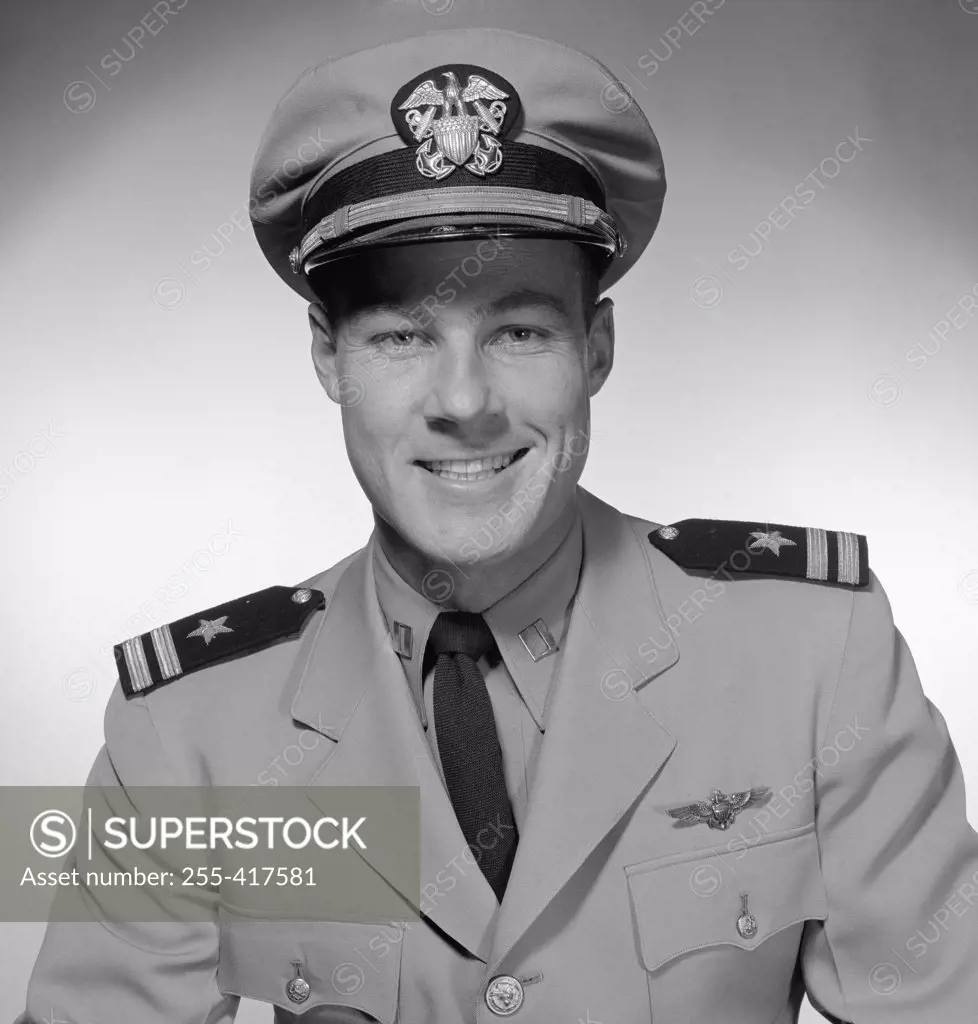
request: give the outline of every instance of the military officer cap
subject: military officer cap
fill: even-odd
[[[612,73],[588,55],[552,41],[497,29],[465,28],[400,40],[329,60],[306,71],[278,104],[260,143],[252,173],[249,209],[259,246],[280,276],[306,299],[316,300],[315,281],[333,261],[374,247],[433,240],[502,235],[569,239],[608,254],[600,282],[604,289],[619,280],[644,250],[658,223],[666,186],[659,144],[643,112]]]

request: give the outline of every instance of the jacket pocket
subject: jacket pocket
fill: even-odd
[[[320,1019],[315,1007],[332,1008],[323,1020],[376,1021],[393,1024],[396,1019],[403,925],[343,923],[312,921],[275,921],[237,917],[223,910],[220,916],[220,949],[217,979],[220,992],[271,1004],[291,1014],[303,1014],[298,1020],[311,1022]],[[276,1011],[276,1020],[292,1018]],[[299,975],[305,984],[297,983]]]
[[[804,921],[825,919],[828,910],[821,874],[814,822],[765,837],[753,844],[724,844],[642,862],[625,868],[641,960],[649,976],[650,999],[661,1020],[722,1019],[730,1024],[774,1020],[788,999]]]

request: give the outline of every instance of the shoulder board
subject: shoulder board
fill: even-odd
[[[183,675],[242,654],[251,653],[272,643],[298,634],[312,613],[326,605],[324,593],[318,590],[280,586],[273,586],[157,628],[114,646],[114,655],[123,692],[128,699],[163,685]]]
[[[860,534],[778,524],[704,519],[687,519],[655,529],[647,535],[650,543],[683,567],[689,569],[785,577],[840,584],[855,588],[867,586],[869,581],[867,538]]]

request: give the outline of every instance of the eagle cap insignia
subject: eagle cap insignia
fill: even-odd
[[[771,798],[772,794],[767,786],[729,794],[716,789],[712,790],[710,799],[667,809],[666,813],[676,820],[674,828],[682,828],[704,823],[712,830],[726,830],[733,824],[738,813],[748,807],[765,805]]]
[[[391,116],[399,135],[409,145],[416,146],[415,164],[421,176],[438,180],[448,177],[460,166],[479,178],[494,173],[502,166],[503,153],[500,141],[512,128],[520,112],[520,98],[511,83],[486,68],[467,64],[445,64],[424,72],[403,86],[394,96],[391,106]]]

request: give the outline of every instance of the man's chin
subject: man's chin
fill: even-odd
[[[434,566],[456,567],[464,571],[468,566],[486,568],[502,563],[513,557],[524,544],[525,530],[529,524],[520,524],[523,528],[516,534],[499,535],[484,521],[480,524],[469,527],[466,523],[462,529],[411,539],[418,551],[423,552]]]

